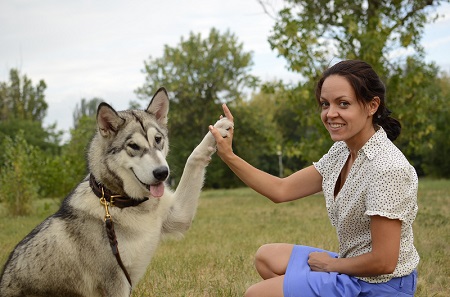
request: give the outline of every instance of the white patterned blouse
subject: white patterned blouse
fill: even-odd
[[[332,224],[336,229],[339,242],[339,256],[347,258],[357,256],[371,251],[370,217],[376,215],[382,216],[391,219],[398,219],[402,221],[400,251],[397,266],[393,273],[374,277],[357,277],[360,279],[372,283],[388,282],[391,278],[404,276],[409,274],[418,266],[419,256],[413,244],[413,233],[412,224],[418,211],[417,198],[418,178],[416,172],[399,149],[388,139],[384,130],[380,127],[377,132],[373,135],[359,151],[357,157],[352,166],[344,185],[336,197],[334,197],[335,184],[350,152],[345,142],[341,141],[335,143],[330,149],[319,161],[314,163],[315,167],[323,177],[322,187],[326,202],[327,211]]]

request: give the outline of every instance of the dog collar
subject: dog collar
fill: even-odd
[[[137,200],[127,196],[121,195],[115,195],[101,184],[97,182],[93,174],[90,174],[89,184],[93,191],[96,196],[100,199],[105,199],[109,204],[109,206],[115,206],[119,208],[123,208],[137,206],[146,201],[150,199],[146,197],[142,199]]]

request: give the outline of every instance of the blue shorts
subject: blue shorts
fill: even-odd
[[[325,296],[334,297],[340,296],[344,297],[361,296],[396,296],[400,297],[413,296],[416,289],[417,279],[417,272],[415,271],[409,275],[402,277],[392,279],[385,283],[369,283],[352,276],[347,275],[334,272],[315,272],[311,270],[307,262],[310,252],[327,252],[333,257],[339,257],[336,253],[306,246],[295,245],[290,258],[284,280],[283,291],[285,297],[312,297]]]

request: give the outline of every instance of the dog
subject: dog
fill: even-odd
[[[195,215],[204,179],[206,167],[215,151],[215,141],[210,131],[189,156],[176,191],[172,191],[166,184],[170,171],[166,159],[169,150],[168,127],[169,96],[164,88],[160,88],[155,94],[146,110],[115,111],[108,103],[101,103],[97,110],[97,131],[90,144],[87,155],[89,174],[63,201],[59,210],[41,223],[17,245],[10,255],[0,277],[0,296],[5,297],[29,296],[34,297],[62,296],[67,297],[117,297],[130,296],[133,288],[143,276],[160,241],[166,234],[182,235],[188,230]],[[225,138],[233,123],[224,117],[214,125]]]

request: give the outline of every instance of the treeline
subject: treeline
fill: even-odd
[[[450,129],[447,122],[450,117],[450,77],[435,65],[424,61],[424,51],[419,42],[424,24],[430,21],[426,4],[419,0],[414,6],[408,1],[399,6],[384,4],[375,7],[371,5],[333,7],[314,5],[315,1],[296,1],[280,11],[269,42],[288,62],[290,70],[301,73],[305,80],[297,84],[287,84],[282,81],[262,82],[250,73],[253,65],[252,53],[244,51],[244,45],[229,31],[222,33],[213,28],[207,37],[192,33],[174,47],[166,45],[162,56],[158,58],[149,57],[144,63],[145,83],[134,91],[139,101],[130,102],[130,108],[145,108],[155,90],[164,85],[170,93],[171,100],[169,114],[171,183],[176,184],[188,156],[221,113],[221,103],[227,103],[236,118],[234,145],[235,152],[257,167],[276,175],[286,176],[320,158],[332,144],[327,132],[320,120],[319,110],[314,98],[315,83],[321,72],[330,64],[329,57],[356,58],[368,61],[380,74],[387,87],[387,103],[393,114],[403,125],[402,135],[394,142],[402,150],[421,176],[450,178]],[[81,99],[73,112],[73,125],[68,142],[62,144],[62,131],[57,131],[56,124],[44,128],[43,122],[48,106],[45,100],[46,83],[41,81],[35,85],[27,76],[12,68],[9,80],[0,83],[0,202],[6,202],[10,212],[16,214],[28,214],[31,200],[41,197],[63,198],[87,175],[85,156],[86,148],[96,129],[96,108],[101,98]],[[211,188],[226,188],[242,186],[241,181],[215,156],[208,168],[205,186]],[[396,59],[391,58],[392,51],[401,48],[414,48],[414,54]],[[301,3],[304,9],[299,12],[294,8]],[[319,18],[322,26],[312,26]]]

